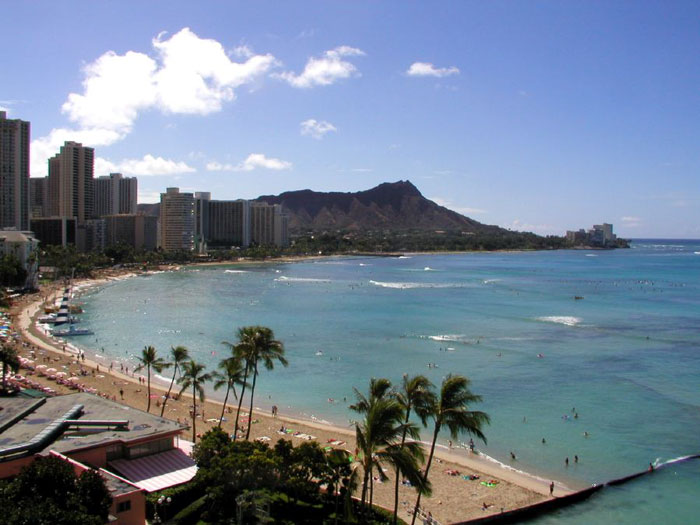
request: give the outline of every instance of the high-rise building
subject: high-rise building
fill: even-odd
[[[264,202],[250,202],[250,242],[257,245],[265,245],[286,246],[288,243],[287,229],[288,221],[287,215],[283,213],[281,205],[270,205]]]
[[[250,243],[250,202],[245,200],[219,201],[214,200],[208,202],[207,224],[206,239],[209,246],[214,247],[229,248],[233,246],[247,247]]]
[[[83,224],[87,220],[94,217],[94,181],[93,177],[94,163],[94,149],[75,142],[67,141],[61,148],[59,153],[49,160],[48,195],[48,216],[76,217],[79,224]]]
[[[31,218],[39,218],[47,215],[48,181],[47,177],[35,177],[29,179],[30,207],[30,212]]]
[[[137,210],[137,179],[134,177],[125,177],[120,173],[113,173],[107,176],[101,176],[94,179],[95,193],[95,217],[101,217],[106,215],[129,214],[135,214]]]
[[[30,214],[29,167],[30,123],[17,119],[7,119],[5,111],[0,111],[0,228],[15,228],[19,230],[28,230]]]
[[[195,248],[195,201],[193,193],[180,193],[178,188],[166,188],[166,193],[161,193],[160,208],[160,246],[166,251],[176,251],[180,250],[191,251]]]
[[[127,215],[112,215],[102,217],[106,224],[106,232],[105,245],[110,246],[124,244],[140,250],[155,250],[157,246],[157,228],[158,218],[154,216],[129,214]]]
[[[211,200],[211,196],[210,192],[196,192],[194,197],[195,201],[195,248],[198,253],[206,253],[209,228],[209,204]]]

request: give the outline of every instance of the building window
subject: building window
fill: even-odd
[[[125,512],[131,510],[131,503],[130,499],[125,501],[119,502],[117,506],[117,513]]]

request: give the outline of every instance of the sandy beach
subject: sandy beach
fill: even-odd
[[[430,479],[433,485],[433,496],[422,499],[422,507],[441,523],[452,523],[480,517],[532,504],[549,498],[549,481],[504,468],[463,448],[453,449],[442,446],[436,449],[436,458],[430,471]],[[11,308],[13,327],[22,337],[21,355],[29,359],[34,351],[36,365],[45,364],[71,375],[77,375],[85,387],[94,389],[101,395],[139,409],[147,410],[147,389],[144,382],[130,370],[128,375],[120,370],[118,363],[111,372],[109,361],[103,362],[97,357],[80,359],[75,350],[48,336],[34,323],[42,309],[44,298],[62,291],[58,285],[52,289],[46,288],[40,293],[25,297]],[[323,446],[334,446],[355,452],[354,432],[350,427],[344,428],[286,417],[282,410],[275,418],[266,411],[255,409],[250,438],[259,439],[269,438],[270,444],[284,437],[297,444],[304,438],[278,432],[282,426],[295,432],[311,436]],[[199,404],[196,425],[198,435],[217,425],[222,409],[221,403],[208,399],[201,408]],[[192,402],[190,394],[183,394],[180,400],[168,400],[164,417],[189,425]],[[394,473],[387,471],[389,482],[375,483],[374,502],[382,506],[393,509]],[[409,519],[408,508],[412,508],[417,494],[409,487],[400,486],[400,500],[400,518]],[[124,272],[102,273],[98,279],[76,283],[79,287],[98,286],[116,279],[124,279],[137,274]],[[152,382],[151,413],[160,413],[160,404],[168,386]],[[74,391],[37,374],[31,378],[56,390],[59,395]],[[223,428],[231,434],[235,417],[235,405],[226,410]],[[556,481],[554,495],[561,496],[572,491]],[[476,475],[480,478],[475,480],[464,479],[464,475]],[[187,439],[192,439],[191,429],[182,434]],[[488,486],[480,482],[489,480],[498,481]],[[256,398],[264,398],[264,392],[256,392]],[[247,408],[240,416],[247,418]],[[166,353],[161,351],[161,356],[167,359]],[[176,383],[174,392],[180,391]]]

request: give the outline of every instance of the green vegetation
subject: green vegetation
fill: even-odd
[[[147,394],[148,398],[147,403],[147,412],[150,413],[151,399],[151,368],[160,373],[165,368],[171,367],[171,364],[166,362],[161,358],[157,357],[157,353],[155,347],[148,345],[142,351],[142,356],[137,358],[140,364],[134,369],[134,372],[138,372],[144,368],[147,370]]]
[[[171,360],[167,365],[173,367],[173,375],[166,395],[161,408],[161,412],[160,416],[163,417],[165,410],[166,404],[170,397],[173,385],[177,374],[182,365],[189,357],[187,348],[183,346],[178,346],[174,347],[171,347],[171,352],[170,354]]]
[[[111,502],[111,498],[102,478],[97,471],[87,470],[77,477],[71,465],[58,457],[49,456],[38,458],[22,470],[18,476],[11,481],[0,481],[0,507],[2,511],[2,523],[9,525],[72,525],[78,523],[88,525],[100,525],[106,522]]]
[[[204,372],[205,366],[194,361],[195,360],[191,360],[183,364],[183,371],[181,377],[177,380],[182,387],[179,395],[181,396],[187,388],[192,388],[193,409],[191,414],[193,435],[192,442],[196,442],[197,397],[203,403],[205,399],[205,394],[204,385],[212,379],[212,374]]]
[[[4,343],[0,348],[0,361],[2,365],[2,388],[1,392],[7,392],[6,383],[6,377],[8,369],[15,373],[17,373],[20,367],[19,356],[17,351],[14,346]]]
[[[27,276],[27,273],[20,261],[12,254],[8,254],[0,257],[0,284],[4,287],[24,287]]]

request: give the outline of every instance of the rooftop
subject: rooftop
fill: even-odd
[[[19,446],[32,440],[78,405],[83,405],[82,413],[68,419],[99,420],[129,420],[126,431],[102,426],[90,427],[70,426],[47,441],[34,453],[47,453],[49,449],[65,454],[76,450],[98,446],[117,441],[128,443],[150,437],[180,431],[183,427],[178,423],[88,393],[77,393],[36,400],[18,397],[0,398],[0,462],[3,449]]]

